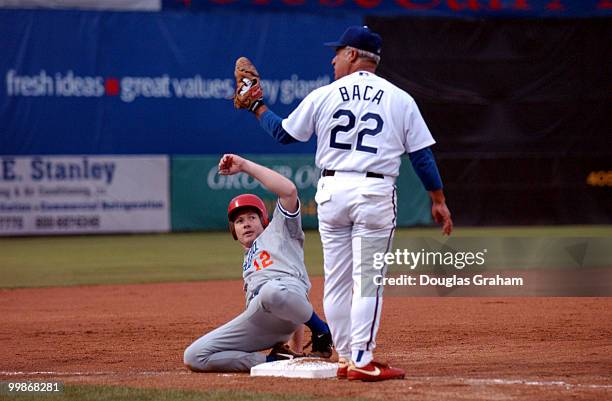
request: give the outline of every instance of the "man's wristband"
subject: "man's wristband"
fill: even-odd
[[[249,111],[253,112],[251,113],[256,113],[256,112],[260,107],[264,105],[263,97],[262,99],[258,99],[254,101],[253,102],[249,108]]]

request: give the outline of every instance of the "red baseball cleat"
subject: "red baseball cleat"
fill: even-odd
[[[339,379],[347,379],[347,372],[349,364],[349,360],[342,358],[340,358],[338,362],[337,377]]]
[[[388,364],[373,361],[363,367],[358,368],[351,362],[347,371],[347,376],[348,380],[375,381],[379,381],[395,379],[404,379],[406,373],[402,369],[390,367]]]

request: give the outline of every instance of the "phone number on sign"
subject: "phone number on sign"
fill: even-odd
[[[63,383],[59,382],[0,382],[0,394],[5,393],[54,393],[63,392],[64,388]]]

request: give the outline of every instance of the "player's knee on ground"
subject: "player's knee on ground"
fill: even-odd
[[[248,352],[232,350],[216,351],[213,352],[207,345],[212,345],[213,342],[204,343],[201,338],[185,350],[183,359],[186,367],[190,370],[196,372],[249,372],[252,367],[262,363],[266,362],[266,356],[258,352]],[[219,347],[211,347],[217,349]]]
[[[189,369],[195,372],[201,372],[205,371],[206,363],[208,356],[205,351],[201,346],[196,347],[194,343],[185,349],[183,361],[185,366]]]

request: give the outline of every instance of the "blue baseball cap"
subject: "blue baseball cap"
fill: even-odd
[[[381,55],[382,39],[380,35],[372,31],[366,26],[352,26],[347,28],[338,41],[324,43],[325,46],[338,48],[348,46],[367,51],[377,55]]]

